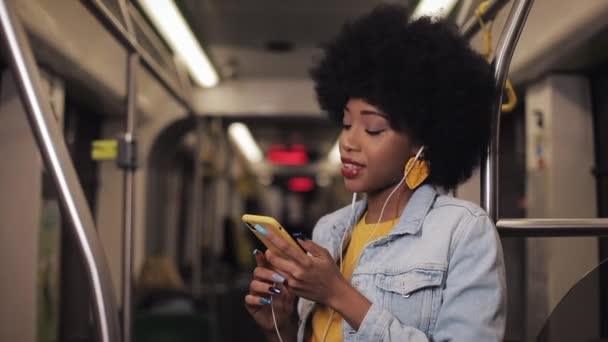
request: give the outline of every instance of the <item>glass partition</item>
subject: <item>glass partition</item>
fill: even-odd
[[[601,327],[606,325],[607,313],[605,312],[606,308],[601,306],[601,298],[607,294],[608,289],[600,286],[601,275],[608,273],[608,259],[606,259],[595,268],[587,274],[570,289],[553,310],[540,332],[536,340],[538,342],[566,342],[578,341],[591,342],[608,341],[605,336],[601,336]]]

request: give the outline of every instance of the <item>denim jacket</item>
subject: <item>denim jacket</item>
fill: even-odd
[[[502,341],[506,317],[506,288],[502,248],[494,225],[482,209],[471,203],[440,194],[430,185],[423,185],[415,191],[405,208],[399,221],[387,236],[373,241],[365,246],[353,273],[351,284],[372,303],[358,330],[353,329],[346,321],[342,320],[344,341],[463,341],[467,342]],[[313,241],[328,249],[335,260],[339,255],[340,241],[344,232],[351,227],[351,210],[350,206],[320,218],[313,232]],[[307,323],[316,304],[301,297],[298,304],[299,318],[298,341],[303,341]],[[365,200],[355,203],[355,223],[361,218],[367,206]]]

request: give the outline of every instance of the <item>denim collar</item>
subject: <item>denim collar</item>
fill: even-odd
[[[417,189],[409,200],[400,217],[399,221],[391,231],[388,236],[407,234],[417,234],[420,230],[425,217],[432,206],[438,194],[432,185],[425,184]],[[355,225],[361,218],[367,208],[367,200],[363,200],[355,203],[355,220],[352,220],[350,206],[343,209],[333,225],[332,233],[339,241],[346,230]],[[347,245],[346,241],[351,237],[345,237],[345,245]]]
[[[406,206],[397,225],[392,229],[389,235],[408,234],[417,234],[421,229],[424,219],[434,203],[438,194],[433,186],[427,184],[418,188],[413,194]]]

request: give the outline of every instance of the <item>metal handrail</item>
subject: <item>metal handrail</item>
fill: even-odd
[[[134,237],[135,215],[135,165],[123,165],[123,212],[122,219],[123,233],[122,254],[123,258],[122,267],[122,317],[122,340],[126,342],[132,341],[133,321],[133,298],[132,300],[133,288],[132,282],[133,274]],[[129,147],[130,154],[135,152],[135,147],[136,107],[137,89],[136,85],[137,69],[140,64],[141,57],[136,51],[129,51],[127,59],[127,71],[126,130],[124,134],[123,142]],[[119,4],[127,29],[127,31],[133,41],[137,41],[136,35],[133,23],[129,14],[127,0],[119,0]]]
[[[494,70],[495,84],[497,93],[491,129],[491,138],[488,148],[488,156],[481,168],[481,205],[496,224],[499,234],[503,237],[572,237],[595,236],[608,236],[608,219],[595,218],[539,219],[518,218],[514,219],[498,219],[498,149],[502,96],[509,67],[516,45],[534,0],[515,0],[508,17],[496,49],[496,55],[492,64]],[[478,19],[474,17],[469,20],[462,31],[465,36],[469,39],[479,31]],[[485,13],[484,19],[494,18],[499,10],[505,5],[507,1],[497,0],[491,3]]]
[[[533,2],[532,0],[515,0],[512,6],[506,22],[497,45],[495,58],[492,63],[494,74],[496,94],[496,101],[494,105],[494,115],[491,119],[491,127],[490,140],[488,148],[486,161],[481,166],[481,206],[487,211],[490,218],[495,222],[498,220],[498,187],[497,183],[498,177],[498,156],[501,108],[504,88],[510,64],[517,42],[522,31],[529,12]]]
[[[59,127],[53,115],[48,98],[41,88],[39,71],[34,59],[27,35],[12,6],[12,0],[0,0],[0,19],[2,39],[4,49],[11,66],[26,109],[28,120],[47,169],[51,174],[59,194],[59,198],[73,235],[83,256],[90,286],[93,292],[93,315],[97,324],[97,341],[106,342],[120,341],[118,321],[118,313],[109,270],[83,191],[80,185],[72,162],[70,158]]]
[[[189,247],[191,251],[192,259],[192,270],[191,285],[192,293],[196,298],[200,298],[202,285],[202,267],[201,263],[203,258],[201,244],[202,239],[200,226],[201,228],[203,224],[203,196],[203,190],[204,184],[203,180],[204,170],[201,158],[203,154],[203,143],[205,132],[205,126],[202,117],[196,117],[194,120],[196,139],[196,143],[193,169],[194,171],[192,182],[192,197],[193,213],[191,225],[192,237]]]
[[[503,237],[572,237],[595,236],[603,236],[608,237],[608,219],[597,218],[593,219],[500,219],[496,225],[500,235]]]
[[[161,84],[165,87],[174,98],[188,110],[189,114],[195,113],[190,97],[184,94],[177,85],[162,68],[139,43],[136,42],[130,34],[116,18],[108,8],[99,0],[80,0],[89,8],[91,12],[122,45],[126,47],[129,51],[137,53],[140,57],[143,65],[150,71],[153,76],[159,80]]]
[[[165,69],[170,73],[175,74],[177,82],[184,93],[189,93],[191,87],[191,83],[183,81],[178,72],[175,58],[172,52],[162,41],[160,37],[156,34],[154,30],[146,21],[143,15],[131,1],[127,0],[127,12],[132,27],[138,34],[132,37],[153,57],[155,53],[160,59],[154,58],[161,64],[169,67]],[[145,43],[142,42],[145,41],[150,44],[150,48],[146,48]],[[141,37],[137,35],[141,33]],[[154,52],[150,52],[151,48]]]

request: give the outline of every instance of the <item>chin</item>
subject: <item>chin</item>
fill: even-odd
[[[344,184],[347,191],[351,192],[362,193],[366,193],[368,190],[368,188],[364,182],[360,179],[350,179],[344,178]]]

